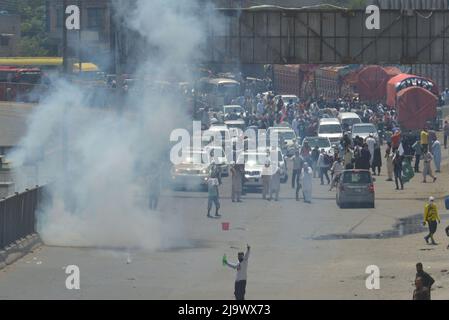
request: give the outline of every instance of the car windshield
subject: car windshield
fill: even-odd
[[[295,133],[292,131],[280,131],[279,130],[278,135],[281,137],[287,140],[291,140],[295,138]]]
[[[331,145],[328,139],[307,139],[303,141],[306,142],[308,142],[309,146],[313,148],[313,147],[317,146],[320,148],[326,148],[331,147]]]
[[[233,107],[225,107],[224,110],[225,113],[241,113],[243,111],[241,107],[240,106],[237,106]]]
[[[359,126],[354,126],[353,128],[353,132],[356,133],[375,133],[377,131],[375,127],[372,125],[361,125]]]
[[[267,159],[268,159],[266,153],[246,153],[240,155],[237,162],[241,164],[250,165],[264,165]]]
[[[342,119],[342,124],[352,126],[353,124],[357,124],[361,122],[362,121],[358,118],[345,118],[347,119]]]
[[[319,133],[322,134],[330,134],[341,133],[342,131],[341,126],[338,124],[324,124],[319,127]]]
[[[291,99],[293,103],[298,103],[299,99],[297,97],[287,96],[282,96],[282,98],[285,104],[286,102],[286,104],[290,103],[290,101]]]
[[[230,83],[228,84],[220,84],[218,87],[218,93],[222,95],[226,95],[237,96],[238,94],[239,89],[239,85],[237,84]]]
[[[207,159],[207,153],[203,151],[191,151],[190,153],[186,153],[186,156],[183,158],[182,163],[185,164],[202,164],[206,163]]]
[[[359,172],[353,171],[355,172],[344,172],[342,181],[343,183],[354,184],[369,184],[372,182],[371,179],[369,172]]]

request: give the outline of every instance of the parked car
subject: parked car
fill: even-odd
[[[342,170],[337,187],[336,200],[337,205],[341,208],[345,208],[350,205],[352,205],[373,208],[375,207],[375,194],[374,183],[375,179],[371,176],[371,172],[368,170]]]

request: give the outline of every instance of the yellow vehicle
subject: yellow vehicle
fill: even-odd
[[[36,67],[40,68],[44,70],[61,70],[63,66],[63,57],[0,57],[0,66],[30,67]],[[100,70],[98,66],[90,62],[81,62],[81,72],[99,72]],[[72,73],[79,73],[80,70],[79,63],[73,63],[72,68]]]

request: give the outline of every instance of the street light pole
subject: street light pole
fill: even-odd
[[[82,48],[81,50],[82,46],[82,0],[78,0],[78,6],[80,13],[80,26],[78,34],[79,37],[78,42],[78,51],[79,69],[79,76],[81,76],[82,72]]]
[[[62,48],[63,68],[63,73],[66,75],[68,72],[68,46],[66,20],[66,9],[68,5],[68,0],[63,0],[62,15],[62,33],[63,31],[62,38]]]

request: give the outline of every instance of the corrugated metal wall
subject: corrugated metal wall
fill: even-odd
[[[433,80],[438,86],[440,91],[444,90],[447,87],[449,87],[449,65],[437,64],[433,65],[425,64],[417,64],[415,65],[411,65],[411,69],[409,73],[429,78]]]
[[[366,3],[378,5],[382,9],[419,9],[423,10],[438,9],[449,9],[449,0],[368,0]],[[449,65],[437,64],[433,65],[425,64],[416,64],[410,66],[408,73],[426,77],[431,79],[436,82],[440,90],[444,90],[444,88],[449,87]]]
[[[378,5],[382,9],[440,9],[448,9],[449,5],[447,0],[368,0],[367,3],[372,4]]]

